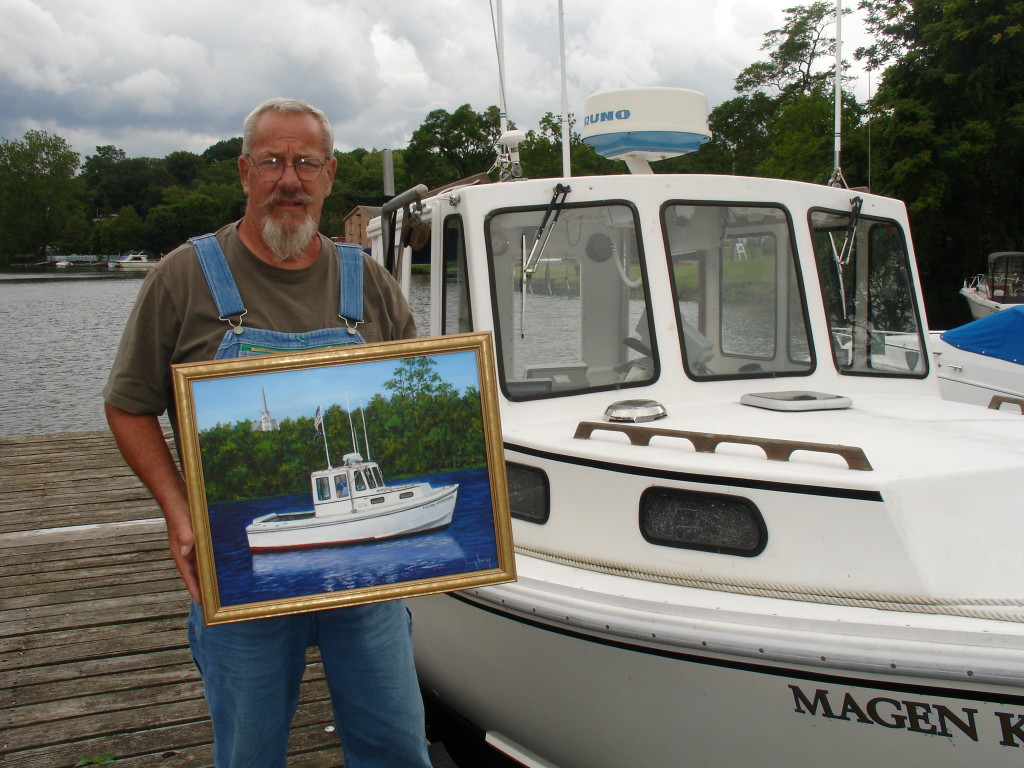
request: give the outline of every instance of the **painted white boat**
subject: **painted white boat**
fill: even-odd
[[[350,545],[443,530],[451,524],[459,488],[457,484],[434,487],[424,481],[386,485],[378,464],[354,453],[344,455],[342,467],[332,467],[328,457],[328,468],[310,473],[313,508],[305,511],[267,514],[256,518],[245,529],[252,553],[286,551],[331,546]]]
[[[973,318],[978,319],[998,311],[1007,306],[1024,303],[1024,252],[1006,251],[988,254],[987,271],[965,281],[959,292],[967,300]]]
[[[432,717],[454,755],[471,755],[470,735],[529,766],[572,768],[757,765],[907,766],[1018,765],[1024,745],[1024,593],[1019,576],[1023,541],[1017,504],[1024,452],[1021,416],[943,399],[927,348],[923,303],[904,203],[840,188],[759,178],[635,173],[619,176],[524,180],[451,188],[421,200],[425,187],[402,194],[389,203],[431,229],[431,334],[493,331],[518,580],[512,584],[415,599],[417,665]],[[586,119],[642,171],[644,154],[669,155],[694,141],[694,134],[651,136],[665,121],[612,92]],[[393,252],[385,214],[370,227],[375,256],[410,283],[409,259]],[[666,90],[654,101],[678,106],[696,97]]]
[[[962,326],[946,331],[934,331],[930,333],[931,350],[939,381],[940,391],[945,398],[995,408],[1003,407],[1019,412],[1024,411],[1024,305],[1013,305]]]
[[[159,258],[150,257],[142,253],[134,252],[130,252],[108,261],[108,267],[112,269],[137,270],[143,270],[150,269],[160,262]]]

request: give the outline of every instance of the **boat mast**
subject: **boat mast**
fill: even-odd
[[[836,0],[836,29],[835,52],[834,97],[835,101],[834,112],[834,167],[828,185],[834,187],[843,187],[847,186],[841,170],[841,127],[842,93],[841,79],[842,73],[842,41],[841,22],[843,13],[842,0]]]
[[[371,456],[364,410],[360,400],[359,408],[363,427],[364,439],[364,444],[366,448],[366,458],[368,461],[372,460]]]
[[[352,418],[348,395],[346,390],[345,396],[346,402],[346,409],[350,426],[350,434],[354,453],[359,453],[359,448]]]
[[[562,0],[559,0],[558,5],[560,48],[561,87],[561,105],[562,109],[561,130],[562,156],[562,175],[566,178],[571,177],[570,146],[570,133],[566,75],[565,48],[564,13]]]

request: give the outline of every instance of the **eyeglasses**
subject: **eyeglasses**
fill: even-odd
[[[259,161],[254,161],[250,155],[245,155],[264,181],[275,182],[281,179],[287,166],[293,167],[298,178],[302,181],[309,182],[319,177],[327,163],[322,161],[310,158],[298,158],[293,162],[289,163],[279,158],[272,157]]]

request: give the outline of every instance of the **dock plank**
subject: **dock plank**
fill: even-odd
[[[71,768],[80,758],[113,755],[119,768],[205,768],[212,766],[212,737],[200,679],[192,663],[186,635],[188,599],[168,552],[164,525],[155,501],[123,462],[109,431],[0,438],[0,691],[0,762],[21,768]],[[343,763],[318,654],[311,649],[289,745],[288,768],[339,768]],[[439,746],[430,751],[436,766],[453,766]]]

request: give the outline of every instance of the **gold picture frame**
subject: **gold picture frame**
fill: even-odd
[[[467,334],[177,365],[172,367],[180,450],[196,541],[196,559],[206,624],[213,624],[289,614],[485,586],[516,579],[491,339],[488,333]]]

